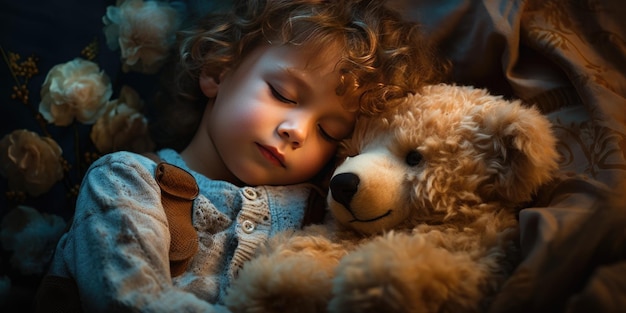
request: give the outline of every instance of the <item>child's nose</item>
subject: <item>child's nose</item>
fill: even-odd
[[[281,124],[278,129],[278,132],[281,137],[289,142],[293,149],[299,148],[303,145],[305,141],[307,136],[307,132],[304,121],[289,121]]]

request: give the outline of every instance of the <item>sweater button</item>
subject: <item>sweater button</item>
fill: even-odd
[[[251,188],[246,188],[242,191],[244,192],[244,196],[249,200],[254,200],[257,198],[257,194],[255,190]]]
[[[255,229],[255,223],[249,220],[244,220],[242,223],[242,228],[244,232],[248,234],[252,233]]]

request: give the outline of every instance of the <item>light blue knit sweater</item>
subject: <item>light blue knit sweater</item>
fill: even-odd
[[[72,227],[59,241],[49,274],[75,278],[85,312],[226,312],[221,302],[229,283],[243,263],[251,257],[255,249],[273,235],[283,230],[300,228],[310,189],[307,185],[247,187],[241,188],[226,182],[211,180],[189,169],[177,152],[165,149],[158,153],[163,160],[189,171],[197,181],[201,193],[193,204],[193,224],[199,235],[199,250],[185,273],[173,279],[170,277],[168,254],[170,238],[167,221],[161,202],[160,190],[154,178],[155,162],[141,155],[127,152],[118,152],[103,156],[90,167],[81,186]]]

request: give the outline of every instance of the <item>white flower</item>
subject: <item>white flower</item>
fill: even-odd
[[[0,225],[0,238],[3,248],[9,251],[13,251],[10,261],[11,265],[25,275],[36,274],[40,274],[44,272],[47,263],[52,256],[58,240],[63,233],[66,225],[65,221],[59,216],[46,213],[42,214],[33,208],[25,206],[18,206],[6,214]]]
[[[69,62],[56,65],[49,71],[41,88],[41,102],[39,106],[39,111],[47,121],[58,126],[66,126],[72,123],[74,119],[86,124],[92,124],[102,113],[112,93],[112,88],[109,77],[99,69],[98,64],[79,58],[77,58]]]
[[[107,112],[96,122],[92,128],[90,136],[97,149],[102,153],[107,153],[122,150],[126,150],[141,153],[153,150],[154,145],[149,136],[146,118],[140,112],[143,104],[137,92],[128,86],[123,86],[121,90],[119,99],[111,102],[108,106]]]
[[[63,168],[61,162],[61,158],[62,150],[59,146],[53,139],[45,137],[41,137],[33,131],[23,130],[16,130],[11,133],[4,136],[0,142],[0,174],[8,179],[8,184],[10,189],[16,191],[23,191],[33,196],[37,196],[47,191],[58,181],[63,178]]]
[[[121,49],[121,55],[124,71],[132,70],[151,74],[156,72],[161,67],[168,55],[170,48],[175,40],[175,33],[180,26],[184,9],[184,4],[180,2],[174,2],[170,3],[158,1],[127,0],[118,2],[118,6],[109,6],[103,20],[105,34],[109,48],[113,50]]]

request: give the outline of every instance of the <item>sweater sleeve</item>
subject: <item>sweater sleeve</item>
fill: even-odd
[[[174,286],[170,277],[168,255],[170,236],[160,197],[160,190],[154,179],[153,172],[155,164],[142,157],[126,153],[115,153],[106,156],[94,163],[85,177],[79,194],[75,216],[72,227],[63,242],[63,257],[78,286],[83,309],[87,312],[220,312],[226,309],[211,304]]]

